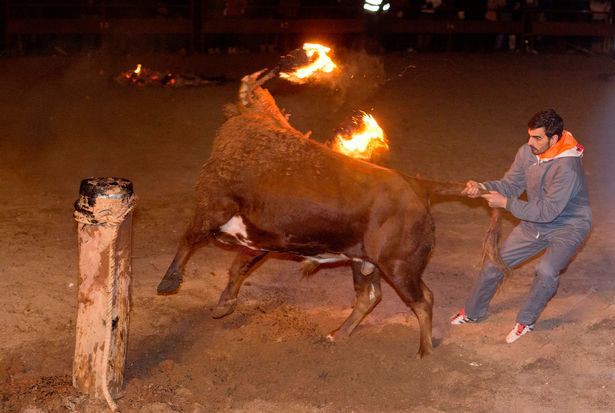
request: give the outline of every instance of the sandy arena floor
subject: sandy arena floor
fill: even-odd
[[[124,397],[118,402],[123,412],[560,412],[610,412],[615,410],[615,280],[614,276],[615,234],[615,61],[606,57],[571,55],[550,56],[429,54],[398,54],[383,57],[389,81],[374,94],[342,105],[324,88],[289,88],[276,83],[270,88],[279,105],[291,112],[291,123],[322,141],[328,139],[351,106],[374,111],[391,140],[390,164],[401,171],[444,180],[500,178],[526,137],[526,121],[535,111],[554,106],[586,149],[585,163],[595,219],[590,240],[562,276],[559,291],[537,323],[536,331],[510,346],[503,341],[532,281],[534,261],[519,268],[492,302],[490,318],[479,324],[451,328],[447,319],[462,305],[480,265],[480,244],[489,216],[484,202],[440,199],[432,205],[437,227],[437,246],[423,277],[435,294],[433,355],[423,360],[414,359],[419,340],[416,318],[387,285],[382,302],[349,339],[332,345],[322,338],[347,316],[354,296],[349,267],[323,269],[310,279],[301,279],[298,261],[269,259],[259,267],[241,291],[236,313],[214,321],[209,313],[224,285],[233,253],[210,244],[194,255],[180,294],[160,297],[154,292],[171,259],[191,212],[192,189],[201,165],[207,158],[215,131],[223,120],[222,105],[235,101],[239,77],[275,63],[277,56],[253,55],[177,57],[171,56],[2,58],[0,62],[0,237],[4,241],[0,253],[0,410],[4,412],[104,412],[104,405],[88,402],[71,387],[71,365],[75,334],[77,262],[76,225],[71,215],[81,179],[91,176],[120,176],[133,180],[139,200],[134,219],[132,311]],[[225,74],[232,81],[220,86],[176,90],[120,87],[111,78],[138,63],[159,68],[179,66],[211,75]],[[509,218],[504,225],[507,233],[515,223]]]

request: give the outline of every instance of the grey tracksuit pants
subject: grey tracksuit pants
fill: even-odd
[[[547,303],[555,293],[558,287],[560,272],[566,267],[581,245],[585,238],[586,234],[574,234],[570,227],[552,231],[545,235],[531,233],[521,225],[517,225],[504,242],[501,249],[501,258],[511,269],[531,257],[546,249],[545,253],[535,268],[535,277],[529,294],[515,321],[527,325],[535,323]],[[488,306],[504,276],[503,272],[495,268],[492,263],[486,262],[481,271],[479,278],[466,302],[464,309],[466,315],[471,318],[480,320],[486,317]]]

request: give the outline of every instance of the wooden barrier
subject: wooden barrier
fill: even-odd
[[[496,33],[521,34],[524,30],[524,26],[523,22],[503,22],[481,21],[457,20],[429,20],[385,19],[381,26],[383,32],[388,33],[446,34],[463,33],[491,34]]]
[[[128,18],[118,18],[109,20],[91,19],[93,18],[81,19],[9,19],[7,22],[7,30],[9,35],[14,34],[128,34],[132,35],[147,34],[193,34],[193,29],[192,22],[187,19],[150,19]]]
[[[68,35],[96,35],[102,38],[108,37],[160,35],[182,35],[189,39],[189,49],[199,51],[205,36],[225,34],[264,35],[275,35],[278,42],[286,42],[290,35],[318,36],[337,35],[360,35],[368,32],[366,20],[369,16],[344,10],[355,17],[326,18],[284,17],[276,7],[265,10],[273,17],[223,17],[220,10],[213,10],[207,0],[192,0],[184,4],[182,11],[173,17],[159,16],[133,18],[134,13],[123,9],[121,5],[113,5],[103,0],[95,13],[83,17],[63,18],[61,12],[54,18],[37,18],[36,5],[27,6],[16,1],[0,0],[0,47],[9,45],[9,39],[18,36],[55,34]],[[595,17],[590,11],[567,12],[526,8],[516,11],[516,19],[512,21],[464,20],[457,19],[456,9],[443,9],[439,15],[410,18],[398,18],[391,15],[382,15],[378,27],[382,34],[445,34],[451,36],[458,34],[515,34],[527,39],[542,36],[595,37],[612,40],[615,36],[612,12],[605,14],[600,21],[544,21],[544,16],[572,20],[576,17],[587,19]],[[335,15],[338,9],[331,6],[330,15]],[[12,13],[13,8],[19,8],[20,13]],[[78,12],[66,13],[79,16]],[[297,10],[299,17],[302,10]],[[327,15],[326,10],[320,15]]]
[[[614,24],[593,22],[576,22],[572,23],[568,22],[533,22],[531,26],[531,34],[537,36],[555,36],[602,37],[606,38],[611,37],[615,37],[615,28]]]

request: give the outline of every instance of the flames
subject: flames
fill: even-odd
[[[350,157],[370,161],[379,153],[381,154],[389,149],[384,132],[373,116],[362,111],[357,111],[351,122],[351,126],[340,130],[332,141],[331,148],[336,151]],[[315,43],[304,43],[303,47],[284,57],[285,61],[277,67],[294,67],[294,70],[279,71],[279,77],[295,83],[305,83],[312,78],[335,72],[339,67],[330,57],[331,48]],[[188,74],[166,72],[162,73],[145,68],[140,63],[134,69],[122,73],[116,80],[123,84],[132,84],[140,86],[195,86],[207,84],[218,84],[223,80],[216,78],[209,78]]]
[[[372,115],[360,111],[352,118],[352,126],[337,133],[331,145],[332,149],[347,156],[359,159],[370,160],[379,152],[381,153],[388,150],[388,144],[383,130]],[[294,51],[284,57],[281,67],[293,66],[294,70],[280,71],[279,77],[295,83],[305,83],[309,80],[324,74],[330,74],[339,69],[337,64],[330,57],[331,48],[315,43],[305,43],[302,48]],[[305,64],[297,63],[304,60]]]
[[[353,119],[353,126],[350,130],[341,132],[337,134],[333,143],[333,149],[350,157],[366,160],[370,160],[378,151],[386,151],[389,147],[383,130],[372,115],[360,111],[358,115]]]
[[[291,72],[280,72],[280,77],[296,83],[304,83],[311,77],[321,73],[331,73],[337,69],[338,67],[329,56],[330,48],[326,46],[314,43],[305,43],[302,47],[308,62],[304,65],[299,67]]]

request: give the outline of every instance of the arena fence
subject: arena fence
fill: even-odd
[[[0,41],[2,50],[12,50],[24,47],[24,43],[44,42],[48,38],[86,39],[90,47],[104,43],[113,45],[115,41],[152,37],[167,45],[169,39],[191,51],[203,51],[209,45],[224,41],[224,37],[238,37],[240,43],[251,37],[266,37],[267,42],[282,50],[291,46],[294,40],[301,38],[339,36],[437,35],[446,37],[449,49],[455,36],[468,34],[489,35],[515,35],[527,42],[546,37],[587,38],[602,40],[602,52],[610,52],[615,34],[612,11],[599,12],[587,10],[540,10],[532,8],[510,11],[493,10],[489,20],[485,19],[487,10],[444,8],[433,11],[392,8],[391,12],[381,16],[367,15],[360,9],[360,2],[341,2],[335,7],[299,7],[299,2],[280,0],[276,7],[261,6],[258,1],[226,1],[215,2],[204,0],[181,0],[162,2],[132,2],[116,0],[0,0]]]

